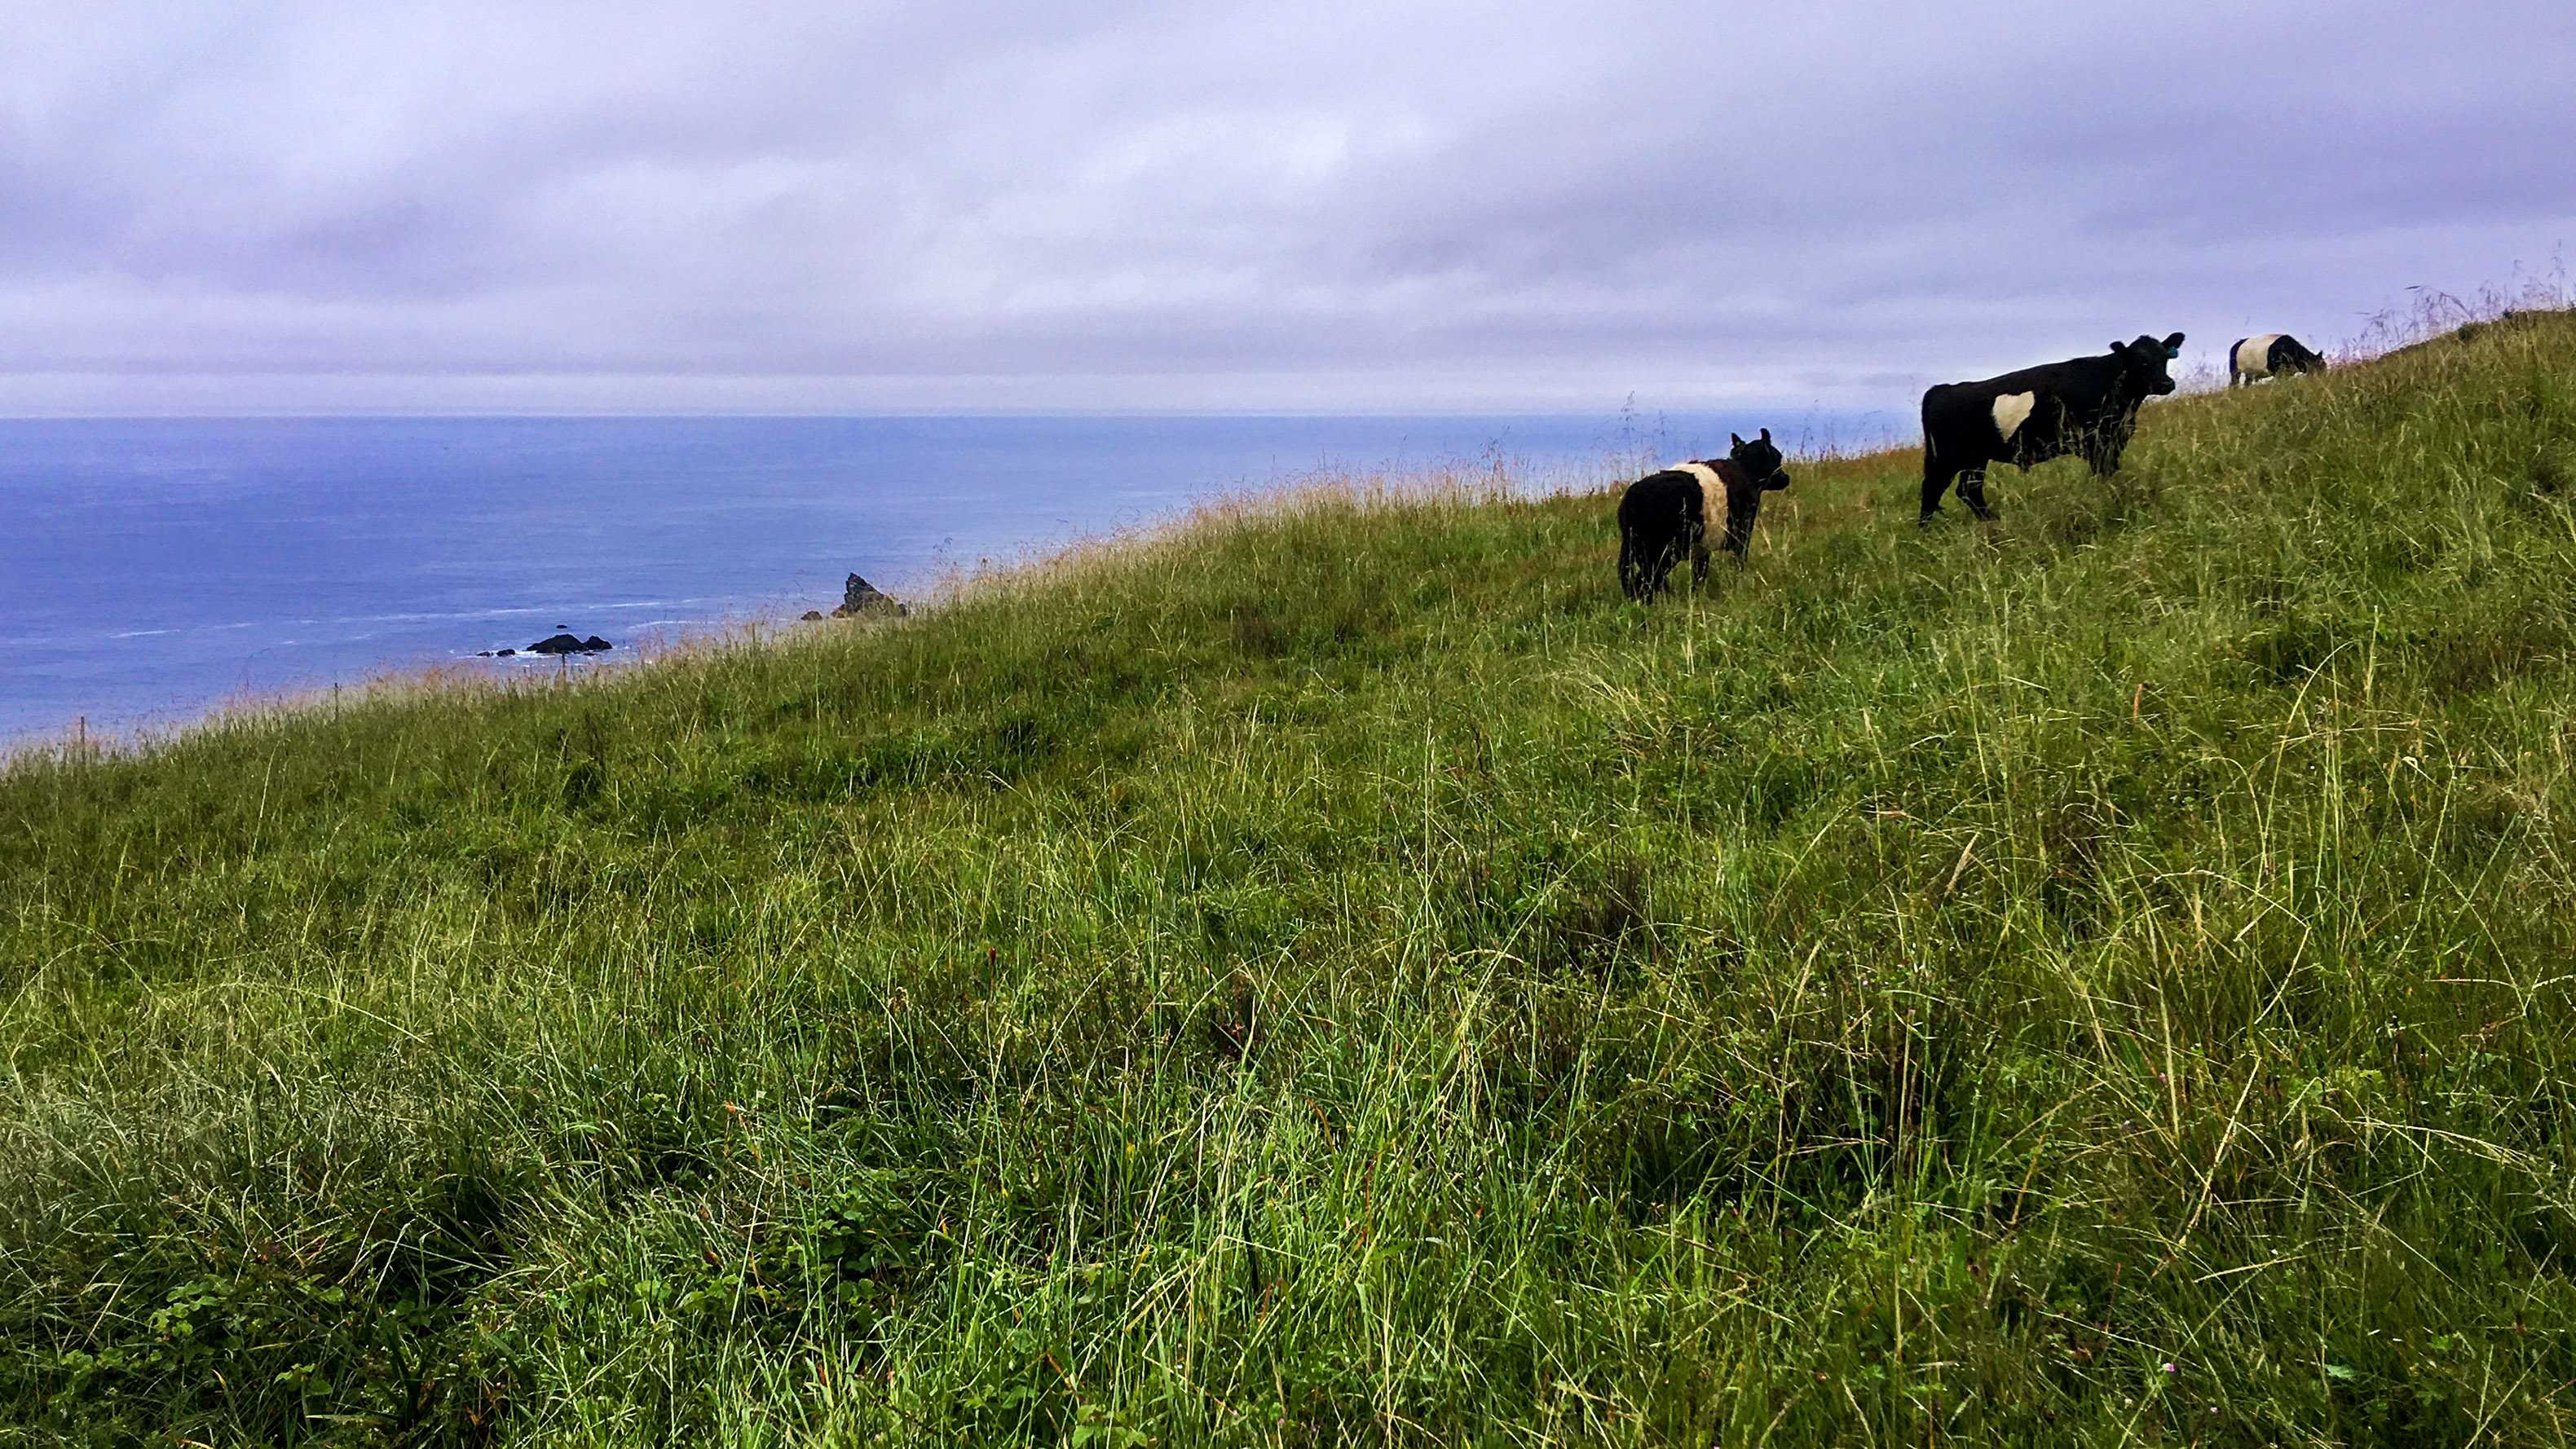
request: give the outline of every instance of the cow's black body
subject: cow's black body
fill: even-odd
[[[2174,391],[2167,364],[2177,354],[2184,335],[2178,332],[2160,341],[2145,335],[2130,343],[2112,343],[2110,354],[2036,366],[1987,380],[1934,386],[1921,402],[1926,455],[1920,521],[1929,522],[1954,478],[1963,499],[1978,518],[1994,518],[1983,492],[1985,469],[1998,462],[2027,467],[2069,454],[2086,457],[2097,477],[2115,472],[2144,398]]]
[[[1713,497],[1702,478],[1689,466],[1659,471],[1631,483],[1623,495],[1618,510],[1621,543],[1619,574],[1623,590],[1632,600],[1648,601],[1661,591],[1671,571],[1685,554],[1692,560],[1694,587],[1705,583],[1711,554],[1707,542],[1711,516],[1722,506],[1726,520],[1722,546],[1743,562],[1764,492],[1785,488],[1790,482],[1766,428],[1753,443],[1734,436],[1730,458],[1698,461],[1694,466],[1712,471],[1723,488],[1723,498]]]
[[[2229,386],[2249,385],[2265,377],[2323,373],[2329,368],[2326,360],[2287,334],[2274,334],[2267,337],[2241,339],[2230,347],[2228,354],[2230,375]],[[2255,355],[2247,355],[2248,343],[2261,343]]]

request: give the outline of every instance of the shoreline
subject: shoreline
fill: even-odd
[[[311,713],[340,697],[350,702],[393,694],[554,686],[594,675],[610,677],[704,649],[746,642],[772,630],[768,643],[783,642],[789,631],[811,628],[798,606],[826,611],[836,601],[781,598],[758,611],[652,626],[598,655],[534,655],[521,645],[510,659],[468,653],[372,667],[356,678],[224,693],[201,706],[81,717],[52,729],[31,729],[0,739],[0,769],[26,756],[79,751],[130,756],[176,745],[194,734]],[[1212,491],[1173,513],[1062,539],[1037,539],[965,562],[933,563],[894,576],[912,586],[896,596],[918,617],[985,589],[1104,554],[1157,545],[1173,535],[1330,496],[1380,506],[1454,495],[1464,489],[1555,493],[1613,488],[1636,459],[1611,456],[1589,464],[1545,467],[1513,458],[1408,470],[1306,470],[1261,486]],[[534,618],[578,615],[579,609],[527,607],[507,610]]]

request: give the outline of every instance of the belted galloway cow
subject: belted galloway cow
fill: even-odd
[[[1925,463],[1919,523],[1929,524],[1954,478],[1960,495],[1979,519],[1995,518],[1983,490],[1986,467],[1999,461],[2026,468],[2069,454],[2085,457],[2097,477],[2116,472],[2143,400],[2175,391],[2167,365],[2178,353],[2185,334],[2178,331],[2160,341],[2149,336],[2110,344],[2109,354],[2030,367],[1987,380],[1933,386],[1922,399]]]
[[[2327,361],[2287,334],[2267,334],[2239,340],[2229,350],[2229,386],[2250,385],[2266,377],[2321,373],[2327,370]]]
[[[1692,560],[1694,586],[1705,584],[1710,558],[1707,540],[1711,519],[1722,507],[1725,521],[1722,545],[1742,564],[1764,493],[1789,486],[1782,456],[1765,428],[1753,442],[1732,434],[1729,458],[1685,462],[1642,477],[1627,487],[1618,508],[1621,543],[1618,567],[1621,585],[1628,597],[1644,603],[1661,591],[1671,570],[1686,553]]]

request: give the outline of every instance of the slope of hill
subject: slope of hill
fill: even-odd
[[[0,787],[0,1441],[919,1443],[2295,1443],[2560,1442],[2576,1372],[2575,1004],[2576,316],[2527,314],[2323,378],[2156,404],[2112,485],[2067,462],[1994,480],[2002,525],[1914,529],[1910,454],[1798,468],[1741,575],[1644,612],[1617,598],[1608,498],[1314,493],[991,581],[909,622],[730,648],[564,690],[388,692],[342,709],[217,726],[141,755],[19,760]]]

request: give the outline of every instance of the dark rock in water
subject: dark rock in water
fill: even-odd
[[[820,610],[810,610],[801,616],[803,621],[821,621],[825,616]]]
[[[868,583],[855,572],[847,576],[844,602],[833,613],[833,617],[855,617],[870,613],[889,612],[901,617],[909,612],[906,606]]]
[[[494,651],[487,650],[485,651],[479,651],[477,657],[495,657]]]
[[[527,652],[559,656],[580,653],[592,653],[610,650],[616,646],[596,635],[585,639],[568,632],[563,632],[527,646]]]
[[[514,657],[518,651],[510,648],[505,648],[495,652],[495,657]]]

